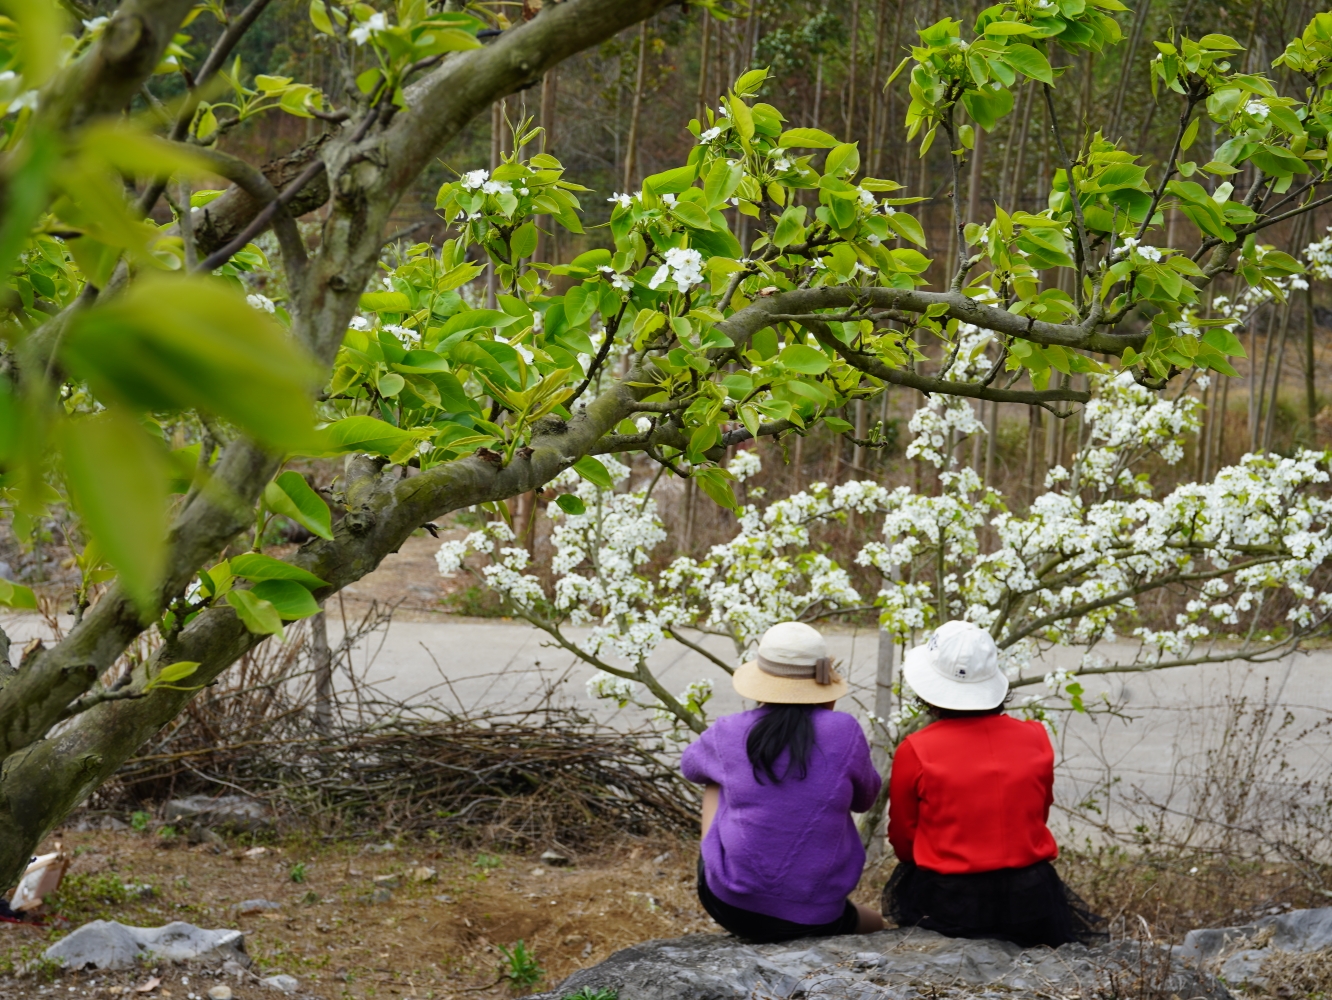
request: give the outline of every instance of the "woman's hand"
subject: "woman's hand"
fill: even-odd
[[[717,783],[709,783],[704,788],[701,816],[702,831],[701,839],[706,836],[715,817],[719,805],[721,788]]]

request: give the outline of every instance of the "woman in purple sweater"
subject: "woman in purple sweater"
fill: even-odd
[[[687,780],[705,785],[697,892],[704,907],[717,923],[738,937],[758,942],[876,931],[885,926],[879,912],[848,900],[861,875],[866,856],[851,813],[868,811],[880,790],[880,779],[872,764],[868,742],[854,716],[833,711],[836,699],[848,693],[847,683],[832,669],[822,634],[801,622],[782,622],[769,629],[762,638],[756,659],[741,666],[732,677],[735,690],[744,697],[761,703],[758,709],[717,719],[682,755],[682,770]]]

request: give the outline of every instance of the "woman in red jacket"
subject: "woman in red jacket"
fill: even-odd
[[[1059,851],[1046,822],[1053,799],[1053,749],[1042,723],[1016,720],[1002,712],[1009,684],[997,664],[997,647],[987,632],[968,622],[954,621],[941,625],[927,644],[910,650],[903,665],[904,678],[936,719],[903,741],[897,749],[891,770],[888,838],[900,863],[883,891],[883,913],[902,926],[915,925],[956,937],[1006,939],[1025,947],[1093,940],[1099,920],[1062,882],[1051,864]]]

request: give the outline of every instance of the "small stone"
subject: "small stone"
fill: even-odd
[[[410,870],[409,874],[414,881],[419,883],[434,882],[438,880],[438,874],[435,869],[425,866],[418,866]]]
[[[272,989],[278,990],[285,993],[290,993],[295,991],[299,988],[299,983],[297,979],[291,976],[283,974],[279,974],[261,979],[262,984]]]
[[[373,881],[375,886],[380,888],[391,889],[398,888],[401,883],[401,876],[397,874],[388,874],[374,877]]]
[[[454,897],[444,894],[436,895],[432,898],[437,902],[444,904],[451,904],[455,902]]]
[[[211,1000],[232,1000],[234,995],[230,986],[224,985],[217,985],[208,990],[207,995]]]
[[[397,850],[397,846],[390,841],[386,841],[377,845],[367,845],[362,848],[362,853],[375,854],[391,853]]]
[[[392,891],[386,887],[380,886],[367,896],[362,898],[370,904],[374,905],[387,903],[392,901],[394,897]]]
[[[672,851],[667,851],[655,857],[652,862],[653,865],[660,865],[664,863],[672,857]]]
[[[248,858],[256,858],[264,856],[268,853],[268,848],[260,846],[254,847],[243,852],[243,857]]]
[[[540,855],[540,861],[547,866],[556,867],[566,867],[570,865],[571,861],[567,856],[551,850],[549,850]]]
[[[542,868],[538,867],[532,870],[531,874],[534,876],[544,876],[546,870]]]
[[[233,906],[232,910],[236,915],[241,916],[278,911],[282,908],[280,903],[262,899],[250,899]]]

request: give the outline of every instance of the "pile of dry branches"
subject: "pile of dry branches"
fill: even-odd
[[[691,829],[697,822],[697,794],[662,755],[660,733],[615,731],[548,700],[532,709],[508,714],[427,713],[378,698],[350,670],[350,650],[387,625],[389,613],[374,610],[358,623],[349,623],[338,646],[326,653],[340,679],[332,712],[321,715],[315,701],[316,675],[322,647],[309,628],[289,629],[287,643],[266,642],[234,667],[222,682],[195,698],[188,710],[101,789],[92,807],[118,811],[145,808],[185,794],[245,794],[264,801],[282,826],[364,837],[406,833],[521,847],[558,841],[570,845],[605,837],[609,832],[640,834]]]

